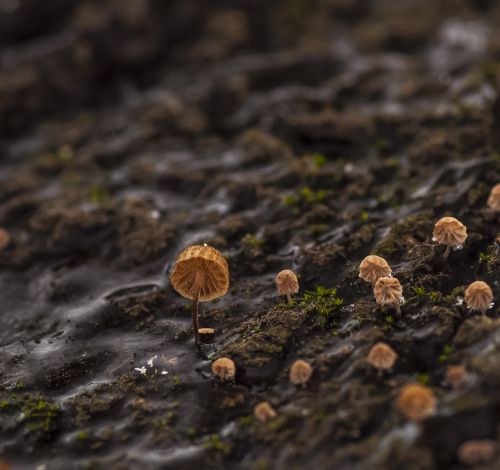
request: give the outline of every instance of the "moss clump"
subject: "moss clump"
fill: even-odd
[[[246,244],[250,245],[256,248],[260,248],[264,245],[264,241],[255,235],[250,234],[246,234],[242,239],[242,242]]]
[[[318,285],[314,291],[306,291],[302,300],[299,305],[307,310],[305,311],[316,313],[320,315],[324,324],[325,324],[331,319],[331,314],[341,308],[343,304],[343,299],[337,296],[337,288],[326,288]]]
[[[295,194],[289,195],[284,198],[284,203],[289,206],[296,207],[300,207],[304,208],[312,205],[318,203],[323,202],[331,193],[331,191],[324,189],[314,190],[308,187],[304,187]]]
[[[58,405],[50,402],[40,395],[24,394],[13,393],[7,407],[11,406],[18,410],[22,413],[21,422],[24,427],[33,435],[37,438],[47,440],[51,439],[57,428],[57,421],[60,414],[60,410]]]
[[[221,438],[216,434],[210,434],[203,444],[203,447],[208,450],[219,452],[227,456],[231,451],[231,445],[221,440]]]

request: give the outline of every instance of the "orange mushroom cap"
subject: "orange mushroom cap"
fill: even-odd
[[[388,345],[382,342],[378,342],[371,348],[367,358],[367,362],[375,368],[380,370],[384,370],[391,369],[396,361],[398,356],[396,352]]]
[[[254,415],[260,422],[264,423],[276,417],[277,417],[277,413],[271,405],[266,401],[264,401],[257,404],[254,408]]]
[[[276,277],[276,283],[279,295],[285,295],[299,292],[299,286],[297,277],[295,273],[291,270],[282,270]]]
[[[235,376],[236,371],[236,367],[234,363],[231,359],[223,357],[216,360],[212,363],[212,373],[217,376],[223,381],[227,381],[233,379]]]
[[[289,378],[290,382],[296,385],[305,384],[310,378],[313,372],[312,366],[308,362],[299,359],[294,362],[290,370]]]
[[[497,183],[492,189],[488,198],[488,206],[496,211],[500,211],[500,183]]]
[[[401,390],[397,399],[397,406],[401,413],[405,415],[408,418],[417,421],[419,421],[433,415],[436,411],[437,401],[431,389],[423,385],[416,383],[405,385]]]
[[[209,301],[222,296],[226,294],[229,287],[229,271],[227,262],[223,255],[216,249],[205,245],[194,245],[185,249],[178,257],[173,271],[171,275],[171,282],[172,286],[180,295],[191,300],[195,299],[197,292],[199,292],[199,301]]]

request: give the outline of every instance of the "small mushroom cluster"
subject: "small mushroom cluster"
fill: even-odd
[[[377,303],[381,305],[391,305],[395,307],[397,312],[401,313],[400,305],[404,300],[403,293],[403,289],[398,279],[392,277],[392,269],[385,259],[376,255],[368,255],[361,263],[359,267],[359,277],[365,281],[371,283],[373,288],[373,293]]]
[[[182,296],[192,301],[192,323],[196,345],[200,346],[200,335],[214,335],[213,328],[198,328],[198,302],[206,302],[225,295],[229,287],[229,271],[227,261],[219,251],[206,245],[194,245],[185,249],[178,257],[171,275],[171,285]],[[359,266],[359,277],[371,285],[376,302],[380,305],[393,307],[401,315],[401,305],[404,301],[403,288],[399,280],[393,276],[393,272],[387,260],[372,253],[362,260]],[[420,383],[408,383],[401,388],[397,398],[396,405],[400,412],[410,420],[419,422],[435,414],[437,407],[437,399],[430,388]],[[433,231],[433,241],[445,246],[444,259],[448,258],[452,250],[458,250],[463,246],[468,236],[466,226],[454,217],[446,216],[437,221]],[[380,341],[371,346],[365,361],[378,372],[379,376],[383,373],[392,370],[398,358],[397,352],[387,343]],[[483,281],[474,281],[465,289],[464,302],[472,310],[480,312],[484,315],[493,302],[493,293],[491,287]],[[488,441],[470,441],[463,444],[459,450],[459,459],[463,462],[487,462],[496,450]],[[284,269],[276,275],[275,282],[279,296],[285,296],[290,306],[294,308],[293,295],[299,293],[299,284],[297,274],[290,269]],[[289,372],[289,382],[299,387],[307,384],[314,371],[310,363],[298,358],[291,366]],[[231,358],[221,357],[212,362],[212,373],[223,382],[233,381],[236,376],[236,365]],[[446,370],[444,384],[455,390],[467,383],[468,373],[463,365],[450,365]],[[256,404],[254,408],[254,416],[260,423],[265,423],[277,417],[278,413],[268,400]],[[500,211],[500,183],[491,190],[488,200],[488,206],[494,211]],[[0,228],[0,250],[9,243],[8,233]]]

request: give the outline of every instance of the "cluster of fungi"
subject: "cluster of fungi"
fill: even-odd
[[[215,249],[206,245],[195,245],[187,248],[179,255],[171,276],[171,285],[182,296],[192,301],[192,322],[196,345],[200,347],[200,334],[215,332],[210,328],[198,328],[198,303],[212,300],[225,295],[229,287],[229,274],[228,265],[223,255]],[[401,315],[401,306],[404,302],[403,288],[399,280],[395,277],[389,264],[384,258],[372,254],[363,259],[359,267],[359,277],[371,285],[376,304],[392,307]],[[432,390],[428,387],[419,383],[407,383],[399,392],[395,405],[405,417],[418,423],[433,415],[437,407],[437,400]],[[433,233],[433,241],[446,246],[443,258],[448,258],[451,251],[460,249],[467,239],[467,227],[454,217],[442,217],[435,225]],[[470,309],[484,314],[493,302],[493,292],[489,285],[479,280],[470,284],[465,290],[464,301]],[[383,342],[379,342],[371,346],[365,361],[381,375],[384,371],[391,371],[399,356],[390,345]],[[491,442],[487,441],[468,441],[459,449],[460,459],[465,462],[483,462],[493,452]],[[275,279],[278,295],[284,296],[290,304],[293,295],[299,293],[299,284],[297,276],[291,269],[285,269],[277,274]],[[313,374],[313,367],[306,361],[298,359],[292,365],[289,371],[289,382],[297,386],[305,386]],[[234,380],[237,372],[234,361],[226,357],[221,357],[212,362],[212,373],[223,382]],[[447,367],[445,383],[454,389],[460,388],[468,380],[467,372],[462,364]],[[268,401],[263,401],[254,406],[254,416],[260,422],[264,423],[277,417],[278,413]],[[489,207],[495,211],[500,211],[500,183],[492,189],[488,202]]]

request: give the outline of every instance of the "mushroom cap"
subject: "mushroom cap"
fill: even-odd
[[[277,417],[277,413],[271,405],[266,400],[257,404],[254,408],[254,415],[260,422],[264,423],[276,417]]]
[[[310,378],[313,372],[312,366],[308,362],[299,359],[294,362],[290,370],[289,378],[290,382],[296,385],[305,384]]]
[[[458,460],[463,465],[477,465],[489,462],[493,459],[497,450],[497,445],[495,441],[487,439],[482,440],[472,440],[463,442],[459,447],[457,451]]]
[[[195,298],[197,290],[199,289],[199,301],[209,301],[225,295],[229,287],[229,271],[227,262],[223,255],[216,249],[205,245],[194,245],[185,249],[178,257],[173,271],[171,275],[171,282],[172,286],[178,293],[184,297],[192,300]]]
[[[5,229],[1,227],[0,228],[0,252],[6,248],[7,248],[10,242],[10,236],[9,232]]]
[[[405,415],[408,418],[417,421],[422,420],[434,414],[436,410],[437,401],[431,389],[423,385],[416,383],[405,385],[401,390],[397,399],[397,406],[401,413]]]
[[[375,368],[380,370],[384,370],[391,369],[396,361],[398,357],[397,353],[387,344],[382,342],[378,342],[371,348],[367,358],[367,362]]]
[[[382,305],[399,303],[403,297],[403,290],[401,285],[398,279],[393,277],[380,277],[376,282],[373,290],[375,298],[377,303]]]
[[[434,226],[433,236],[436,241],[441,244],[447,245],[452,247],[462,245],[467,238],[467,227],[454,217],[443,217]]]
[[[281,270],[276,277],[276,283],[279,295],[284,295],[293,293],[297,293],[299,290],[299,286],[297,277],[295,273],[291,270]]]
[[[212,364],[212,373],[217,376],[223,381],[227,381],[233,379],[235,376],[236,371],[236,367],[234,363],[231,359],[224,357],[215,360]]]
[[[493,294],[491,289],[489,285],[482,281],[475,281],[469,285],[465,291],[464,300],[465,302],[471,309],[483,312],[488,309],[493,300]]]
[[[492,189],[488,198],[488,206],[496,211],[500,211],[500,183],[497,183]]]
[[[458,389],[466,382],[468,378],[466,369],[464,365],[449,365],[446,370],[445,375],[445,383],[450,386],[454,389]]]
[[[378,278],[383,277],[388,277],[392,271],[387,261],[383,258],[376,255],[369,255],[362,261],[359,267],[359,277],[365,281],[371,283],[375,282]]]

